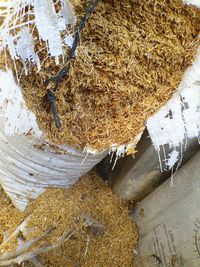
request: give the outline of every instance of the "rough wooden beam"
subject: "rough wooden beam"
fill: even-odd
[[[155,189],[159,185],[168,177],[171,176],[172,171],[160,171],[160,166],[158,158],[158,154],[151,143],[146,132],[137,146],[138,152],[134,158],[131,156],[126,157],[119,160],[113,172],[108,175],[112,176],[112,180],[111,184],[113,192],[123,199],[128,200],[132,200],[139,201]],[[197,141],[193,139],[188,141],[187,148],[183,155],[183,159],[182,164],[188,161],[200,148]],[[173,150],[166,146],[165,151],[166,154],[170,153]],[[161,153],[161,158],[164,158],[164,150]]]
[[[141,202],[135,210],[133,214],[133,217],[138,226],[140,237],[135,265],[142,267],[166,266],[173,267],[177,267],[181,266],[190,267],[200,267],[200,180],[200,151],[193,158],[178,171],[172,187],[170,179],[169,179]]]

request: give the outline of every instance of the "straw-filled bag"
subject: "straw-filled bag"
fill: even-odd
[[[95,163],[103,157],[99,152],[118,147],[118,155],[126,151],[130,153],[134,152],[134,146],[145,126],[146,120],[168,101],[180,84],[184,72],[193,62],[199,42],[200,22],[200,10],[193,6],[184,5],[183,1],[179,0],[158,1],[114,0],[85,1],[75,0],[71,1],[67,0],[54,1],[48,0],[12,1],[1,29],[1,69],[13,75],[24,106],[29,110],[31,127],[24,132],[31,138],[36,132],[46,142],[58,147],[69,145],[77,149],[98,154]],[[18,95],[15,100],[11,100],[14,105],[18,104]],[[26,126],[20,118],[20,128]],[[39,177],[33,183],[39,183]],[[51,174],[51,168],[47,173]]]

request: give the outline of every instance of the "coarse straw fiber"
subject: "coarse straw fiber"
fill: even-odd
[[[12,205],[3,193],[1,193],[0,200],[1,213],[0,214],[0,233],[2,237],[5,232],[9,236],[25,218],[31,215],[28,225],[30,230],[22,242],[26,242],[43,235],[47,230],[53,226],[53,231],[46,237],[45,237],[28,250],[32,252],[43,245],[54,245],[57,241],[66,231],[70,230],[77,220],[82,214],[86,214],[92,217],[104,227],[104,232],[99,235],[94,235],[85,228],[83,224],[78,225],[72,236],[62,246],[47,253],[40,255],[43,266],[56,267],[76,266],[87,267],[101,266],[102,267],[108,267],[124,266],[129,267],[134,266],[134,249],[138,240],[138,234],[135,226],[129,215],[128,205],[121,201],[112,193],[110,188],[103,182],[94,171],[85,176],[75,185],[69,189],[56,189],[50,188],[37,199],[32,202],[24,213],[18,211]],[[0,248],[8,253],[17,247],[20,236],[18,235],[13,237],[8,244],[3,249],[0,241]],[[28,262],[23,266],[30,266]]]
[[[35,38],[34,40],[42,63],[42,68],[40,73],[35,65],[30,66],[29,76],[22,74],[20,82],[27,105],[36,115],[39,126],[44,132],[48,139],[55,144],[67,144],[81,148],[88,147],[99,150],[106,149],[114,144],[118,146],[131,143],[144,128],[146,120],[168,101],[177,88],[187,67],[191,65],[194,59],[199,42],[200,24],[200,10],[192,6],[184,5],[181,0],[154,0],[150,1],[142,0],[101,0],[95,11],[89,18],[85,28],[82,33],[76,56],[71,63],[69,75],[65,77],[56,93],[56,104],[62,125],[61,129],[56,129],[47,99],[47,89],[44,85],[45,80],[58,72],[63,67],[63,60],[56,66],[54,58],[49,58],[45,49],[45,43],[39,40],[37,30],[33,31]],[[79,22],[88,1],[72,1]],[[23,67],[17,60],[17,66],[19,74]],[[9,60],[8,66],[14,70],[13,61]],[[69,49],[65,48],[65,56]],[[75,31],[69,28],[69,32]],[[2,65],[4,60],[2,55]]]

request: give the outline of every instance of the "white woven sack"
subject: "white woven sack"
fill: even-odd
[[[75,183],[79,178],[93,168],[107,153],[99,153],[91,154],[88,152],[78,151],[68,146],[56,147],[50,144],[38,126],[35,115],[26,106],[20,87],[20,75],[15,67],[15,74],[17,78],[18,84],[16,82],[12,71],[8,69],[5,71],[0,69],[0,183],[16,207],[21,210],[24,210],[30,200],[35,198],[47,188],[51,186],[62,187],[68,187]],[[76,21],[76,17],[71,4],[69,0],[59,0],[61,7],[60,12],[56,12],[54,0],[11,0],[9,1],[0,1],[0,16],[4,17],[4,21],[0,31],[0,49],[6,53],[5,48],[9,49],[13,61],[20,59],[24,66],[23,72],[28,76],[29,63],[38,65],[38,72],[41,67],[41,60],[38,56],[33,37],[29,26],[33,24],[38,29],[39,39],[46,42],[46,48],[50,56],[55,58],[55,65],[62,59],[63,47],[72,45],[73,37],[66,32],[66,25],[75,25]],[[20,17],[28,16],[28,23],[20,23]],[[29,14],[34,14],[34,20],[30,19]],[[65,39],[60,37],[65,31]],[[12,29],[20,30],[13,33]]]
[[[0,132],[0,183],[5,191],[11,199],[14,205],[20,210],[24,210],[30,200],[35,198],[47,188],[51,186],[62,187],[68,187],[75,183],[79,178],[90,170],[105,156],[107,152],[101,153],[94,155],[86,152],[78,151],[68,146],[57,147],[53,146],[48,142],[42,139],[42,134],[37,125],[35,116],[25,105],[20,89],[15,82],[11,71],[0,71]]]

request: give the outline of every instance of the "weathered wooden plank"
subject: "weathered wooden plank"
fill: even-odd
[[[141,202],[133,213],[133,217],[138,226],[140,236],[140,240],[138,248],[138,255],[135,262],[141,267],[152,267],[156,266],[163,267],[200,267],[200,151],[193,158],[178,171],[174,179],[174,183],[173,188],[170,184],[170,179],[169,179]]]
[[[163,170],[163,172],[160,171],[160,165],[158,155],[150,141],[146,133],[141,140],[138,145],[138,152],[135,158],[131,156],[125,158],[120,160],[117,164],[112,174],[112,188],[113,192],[123,199],[128,200],[132,200],[139,201],[151,192],[167,178],[171,175],[172,171]],[[188,140],[187,148],[183,155],[182,164],[186,163],[200,148],[196,139]],[[172,149],[166,146],[165,146],[164,150],[160,153],[162,158],[164,158],[164,151],[167,156],[172,150]]]

